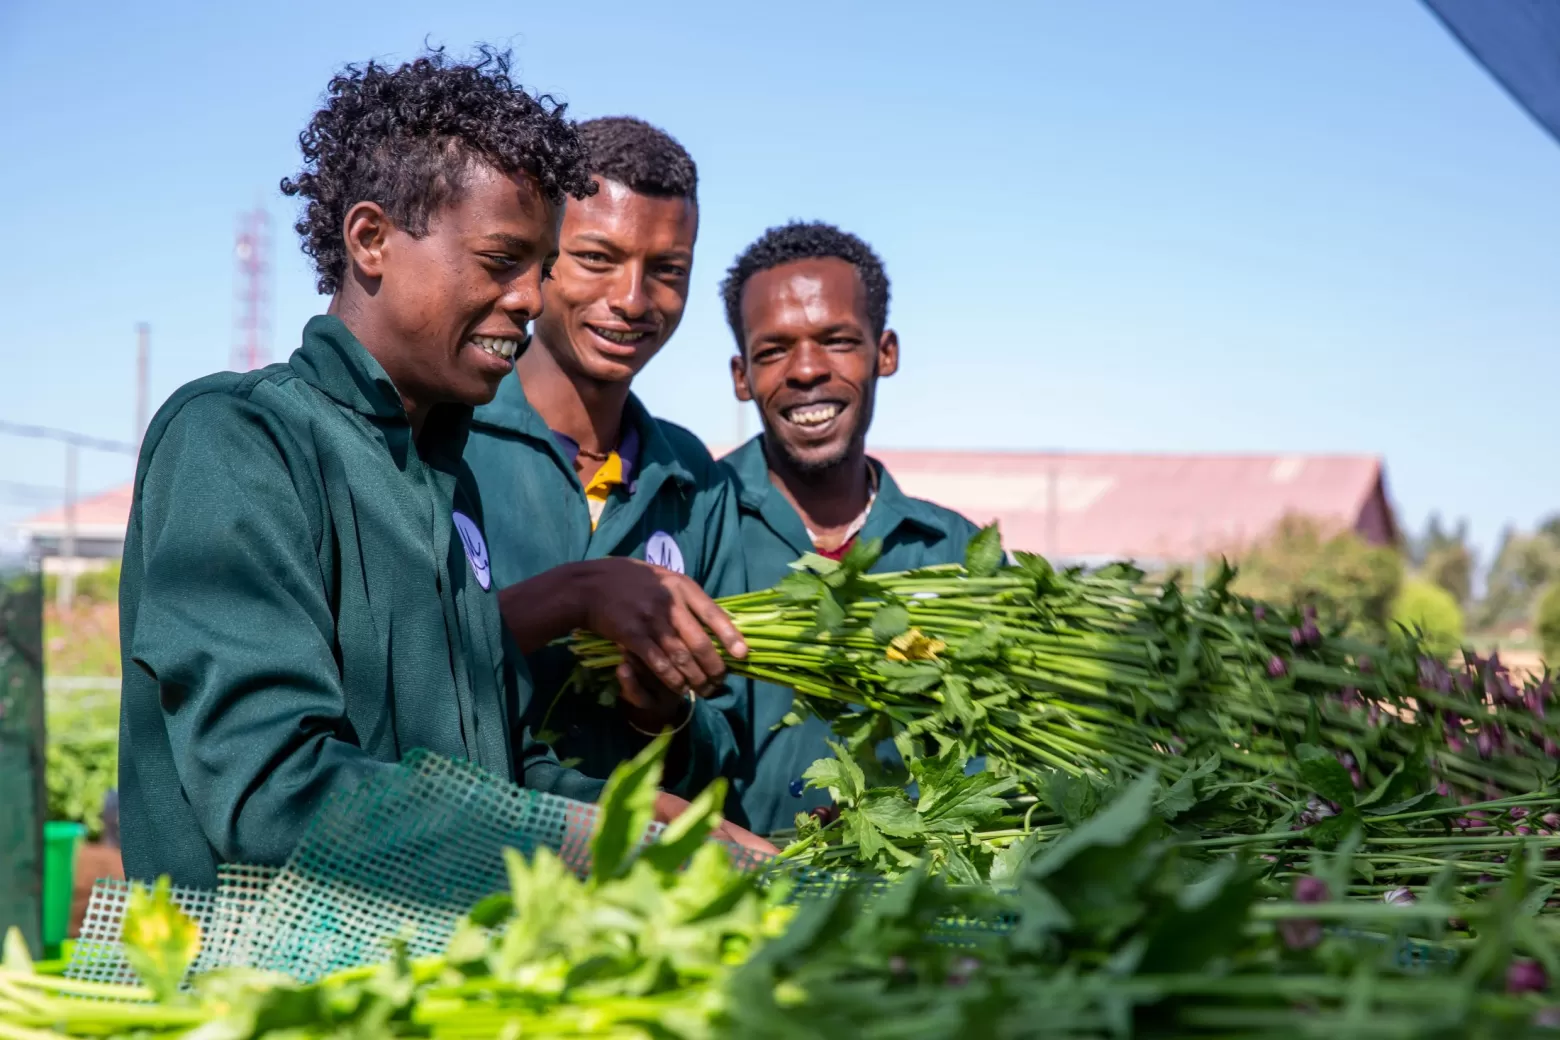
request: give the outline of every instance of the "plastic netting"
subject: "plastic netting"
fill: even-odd
[[[391,939],[403,940],[413,957],[442,953],[459,918],[476,902],[508,886],[502,851],[510,847],[526,855],[547,846],[581,877],[589,873],[596,806],[514,786],[471,765],[420,752],[329,803],[305,831],[285,866],[223,866],[216,891],[175,889],[172,896],[201,928],[202,948],[191,974],[232,966],[279,971],[302,981],[386,959]],[[119,942],[130,886],[126,881],[99,881],[66,975],[86,981],[134,983]],[[748,849],[727,845],[734,863],[742,869],[771,869],[788,877],[794,899],[823,898],[849,886],[883,892],[890,883],[851,872],[779,865]],[[1001,917],[948,919],[933,929],[935,939],[960,946],[1013,928],[1013,918]],[[1444,950],[1403,942],[1395,958],[1402,968],[1422,968],[1443,958]],[[642,841],[653,841],[664,828],[652,823]]]
[[[589,873],[597,806],[515,786],[470,764],[415,751],[396,769],[383,771],[332,802],[311,822],[282,868],[224,866],[216,891],[175,889],[172,896],[202,929],[202,952],[191,972],[234,966],[280,971],[303,981],[386,958],[389,939],[402,939],[413,956],[441,953],[459,917],[480,899],[508,887],[502,851],[509,847],[527,855],[545,845],[582,877]],[[134,982],[118,943],[130,885],[121,881],[100,881],[94,890],[86,921],[66,972],[69,977],[95,981]],[[762,866],[767,860],[750,850],[727,844],[733,862],[744,870]],[[642,842],[653,841],[665,827],[657,823],[649,826]]]

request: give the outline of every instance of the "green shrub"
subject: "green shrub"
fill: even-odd
[[[1536,607],[1535,626],[1545,661],[1549,663],[1560,662],[1560,581],[1549,586],[1540,598]]]
[[[118,718],[118,695],[111,693],[92,692],[84,694],[49,696],[46,716],[47,742],[45,774],[49,819],[84,823],[91,837],[97,837],[103,828],[101,814],[106,794],[117,784]]]
[[[1464,632],[1464,618],[1454,596],[1434,581],[1416,576],[1405,580],[1392,605],[1392,620],[1412,631],[1422,631],[1425,647],[1440,656],[1448,656],[1460,650]]]
[[[103,604],[117,603],[121,571],[121,561],[115,560],[104,568],[77,575],[75,586],[75,596],[78,603]],[[47,573],[44,577],[44,593],[46,602],[55,602],[58,592],[59,576]]]
[[[1391,547],[1370,545],[1354,532],[1333,530],[1311,518],[1290,515],[1263,540],[1240,556],[1236,592],[1282,605],[1313,604],[1330,617],[1343,617],[1354,631],[1371,638],[1383,638],[1388,631],[1392,605],[1403,583],[1403,558]]]

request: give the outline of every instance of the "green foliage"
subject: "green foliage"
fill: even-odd
[[[1240,594],[1279,604],[1313,605],[1325,613],[1345,620],[1351,629],[1370,636],[1383,637],[1388,630],[1393,603],[1403,583],[1403,558],[1392,548],[1371,545],[1352,532],[1329,533],[1320,523],[1305,517],[1291,516],[1282,521],[1268,539],[1254,547],[1243,556],[1235,588]]]
[[[117,604],[121,572],[121,562],[116,560],[104,567],[78,575],[75,584],[75,597],[78,602],[89,604]],[[55,602],[58,592],[59,577],[48,573],[44,578],[44,592],[46,602]]]
[[[1532,534],[1505,532],[1487,578],[1485,596],[1477,615],[1477,625],[1482,628],[1497,628],[1528,623],[1533,616],[1538,598],[1546,587],[1560,580],[1560,525],[1555,518],[1548,521]]]
[[[1538,602],[1535,618],[1535,626],[1545,660],[1549,662],[1560,663],[1560,580],[1549,586]]]
[[[1438,656],[1450,656],[1460,649],[1464,633],[1464,621],[1463,614],[1454,596],[1440,585],[1416,575],[1405,580],[1392,606],[1392,620],[1410,630],[1423,632],[1425,646]]]
[[[74,696],[52,696],[48,699],[46,720],[47,738],[45,778],[49,819],[83,823],[91,837],[97,837],[102,831],[101,813],[105,796],[117,783],[118,735],[118,696],[94,693]]]
[[[1466,519],[1460,520],[1454,530],[1449,531],[1444,528],[1439,514],[1433,514],[1430,519],[1423,537],[1415,541],[1411,548],[1412,560],[1419,572],[1428,580],[1448,592],[1459,607],[1466,607],[1472,600],[1472,582],[1475,565],[1475,556],[1469,544],[1469,531]]]

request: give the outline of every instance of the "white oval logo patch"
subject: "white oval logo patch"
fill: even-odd
[[[645,558],[647,562],[660,566],[680,574],[685,573],[683,557],[679,548],[673,537],[663,531],[656,531],[649,539],[646,546]]]
[[[461,512],[455,511],[452,515],[468,561],[479,584],[484,591],[489,590],[491,583],[490,564],[484,538],[479,528],[470,518]]]

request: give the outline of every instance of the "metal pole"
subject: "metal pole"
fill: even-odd
[[[65,496],[64,501],[64,532],[60,549],[60,571],[57,592],[57,604],[63,610],[71,609],[74,597],[76,554],[76,510],[78,445],[69,441],[66,446]]]
[[[145,433],[148,421],[149,324],[143,322],[137,325],[137,388],[135,442],[138,448]]]

